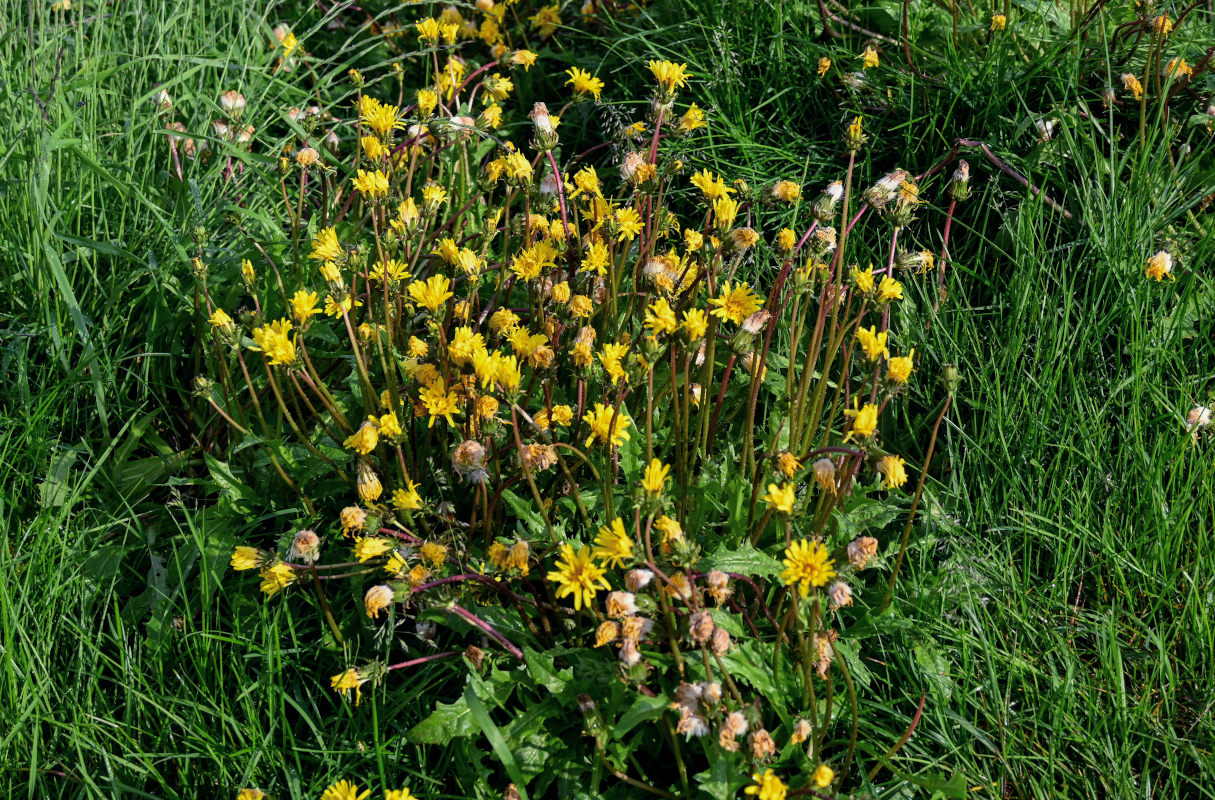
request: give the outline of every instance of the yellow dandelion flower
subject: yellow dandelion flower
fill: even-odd
[[[591,433],[584,446],[589,447],[596,441],[607,444],[611,447],[617,447],[624,441],[628,441],[630,436],[627,430],[631,423],[629,417],[623,413],[618,414],[614,408],[605,406],[601,403],[595,403],[593,409],[589,409],[582,418],[589,426]]]
[[[801,539],[793,542],[785,551],[783,562],[786,568],[781,574],[782,582],[791,587],[796,586],[801,597],[805,598],[812,587],[821,587],[827,584],[836,574],[833,568],[833,561],[823,543]]]
[[[590,75],[590,73],[577,67],[572,67],[565,72],[571,77],[564,85],[572,85],[575,98],[581,98],[589,94],[598,102],[604,86],[603,81]]]
[[[676,64],[670,61],[659,61],[652,60],[647,63],[658,85],[668,94],[686,86],[689,75],[686,63]]]
[[[611,588],[604,577],[606,571],[593,562],[590,549],[585,547],[576,550],[569,544],[563,544],[556,564],[557,569],[548,573],[547,578],[559,585],[554,595],[559,599],[573,594],[575,610],[580,610],[584,604],[589,607],[593,602],[596,592]]]
[[[767,503],[770,508],[777,512],[785,514],[792,514],[796,503],[795,484],[787,483],[780,485],[770,482],[766,495],[761,498]]]
[[[884,479],[884,488],[889,489],[902,487],[908,480],[904,459],[896,455],[889,454],[883,457],[877,465],[877,469]]]
[[[651,496],[660,494],[669,478],[671,468],[655,458],[648,465],[643,476],[641,484],[644,491]]]
[[[762,296],[752,293],[748,284],[742,283],[734,288],[728,281],[722,285],[718,298],[710,298],[709,303],[717,307],[711,313],[721,319],[740,324],[763,305]]]

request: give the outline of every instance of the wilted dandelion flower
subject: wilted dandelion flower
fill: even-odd
[[[811,587],[822,587],[836,574],[833,568],[834,561],[830,559],[827,549],[822,543],[803,539],[794,541],[785,551],[783,562],[786,568],[781,574],[782,581],[789,586],[796,586],[801,597],[807,597]]]
[[[637,612],[634,593],[628,592],[614,591],[609,594],[606,604],[606,612],[608,617],[615,619],[621,619],[634,616]]]
[[[1134,100],[1140,100],[1143,95],[1143,89],[1142,85],[1136,76],[1132,73],[1124,73],[1121,77],[1124,89],[1131,92]]]
[[[862,536],[850,542],[847,548],[849,560],[857,569],[864,569],[868,561],[876,555],[878,543],[875,538],[868,536]]]
[[[780,180],[774,184],[771,190],[772,196],[776,199],[791,204],[797,202],[801,196],[801,188],[799,184],[786,180]]]
[[[857,58],[862,61],[862,69],[866,70],[872,68],[879,66],[879,55],[875,48],[868,46]]]
[[[287,556],[288,559],[308,564],[313,564],[319,559],[320,539],[313,530],[301,530],[295,534]]]
[[[804,719],[798,719],[794,726],[790,739],[792,744],[799,744],[808,740],[812,732],[812,727],[809,721]]]
[[[369,676],[364,675],[361,671],[354,668],[349,668],[343,672],[331,678],[331,688],[348,699],[351,689],[355,692],[356,705],[361,699],[361,686],[370,680]],[[321,800],[362,800],[370,794],[370,789],[359,795],[356,785],[344,780],[328,787],[321,796]]]
[[[596,631],[595,643],[594,647],[601,647],[614,641],[619,638],[619,624],[610,620],[606,620],[600,624]]]
[[[389,586],[382,584],[371,587],[365,594],[364,599],[365,610],[368,617],[376,619],[382,611],[390,606],[395,598],[395,594]]]
[[[357,506],[349,506],[342,509],[339,515],[339,520],[343,533],[348,535],[353,532],[364,530],[366,519],[366,512]]]
[[[1007,19],[1005,15],[1001,13],[993,13],[991,17],[989,28],[990,32],[1002,31],[1006,29]]]
[[[1166,250],[1162,249],[1148,259],[1145,269],[1145,273],[1148,278],[1158,282],[1163,281],[1166,277],[1170,280],[1174,280],[1172,273],[1173,263],[1173,259],[1170,253]]]
[[[852,604],[852,590],[848,585],[842,581],[836,581],[827,587],[827,593],[831,610],[837,610],[842,607]]]
[[[834,494],[836,490],[835,477],[836,470],[834,462],[830,458],[823,457],[814,462],[813,471],[815,480],[823,490],[829,493]]]
[[[558,584],[555,596],[560,599],[573,594],[575,610],[580,610],[584,604],[590,606],[597,591],[610,589],[609,585],[604,577],[605,569],[593,563],[590,548],[582,547],[576,550],[569,544],[563,544],[556,564],[557,569],[548,573],[548,579]]]

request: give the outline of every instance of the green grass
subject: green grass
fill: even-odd
[[[650,56],[688,61],[698,78],[694,99],[715,114],[711,144],[696,155],[732,178],[806,177],[811,190],[842,175],[837,136],[850,112],[864,112],[876,139],[862,167],[869,180],[895,166],[923,172],[961,136],[979,138],[1076,214],[1066,221],[970,152],[976,196],[959,207],[950,249],[949,298],[934,315],[928,286],[917,282],[893,328],[925,357],[902,420],[926,420],[942,395],[932,380],[946,362],[958,364],[964,379],[943,431],[909,565],[884,628],[866,641],[865,739],[894,744],[925,694],[923,720],[892,763],[901,773],[960,772],[976,797],[1206,797],[1215,795],[1215,629],[1210,612],[1215,581],[1215,462],[1209,441],[1192,445],[1182,422],[1192,403],[1215,400],[1211,264],[1215,221],[1194,202],[1215,189],[1210,140],[1197,128],[1182,135],[1195,150],[1175,171],[1154,122],[1142,152],[1134,113],[1102,110],[1099,91],[1120,72],[1105,66],[1108,35],[1130,12],[1110,11],[1079,43],[1065,33],[1066,11],[1034,4],[1009,16],[1016,37],[984,47],[986,20],[962,14],[967,44],[953,46],[944,10],[915,3],[909,26],[916,65],[930,77],[851,99],[813,73],[818,56],[859,53],[863,36],[835,42],[821,32],[816,3],[668,0],[625,27],[584,36],[554,59],[599,64],[625,97],[644,80],[637,65]],[[464,739],[449,748],[405,745],[400,733],[427,713],[434,696],[454,699],[461,690],[442,670],[418,670],[410,684],[366,699],[357,711],[338,705],[322,678],[341,660],[312,616],[258,601],[225,576],[229,545],[270,518],[247,523],[206,490],[187,391],[194,329],[187,263],[196,224],[215,231],[213,263],[232,269],[240,241],[223,227],[222,161],[177,184],[149,102],[163,83],[201,126],[219,91],[239,85],[255,111],[300,104],[304,95],[288,78],[267,76],[269,28],[291,9],[264,15],[239,3],[125,3],[77,11],[78,29],[56,28],[48,8],[1,1],[4,117],[0,121],[0,283],[8,300],[0,314],[0,784],[9,797],[212,797],[255,782],[285,797],[312,797],[338,776],[410,784],[421,797],[468,796],[467,775],[499,769],[486,742]],[[1184,269],[1175,284],[1145,283],[1141,266],[1165,230],[1185,245]],[[1210,44],[1211,14],[1199,8],[1171,45],[1194,63]],[[909,244],[940,251],[942,208],[911,227]],[[864,26],[894,36],[901,7],[882,3],[864,13]],[[908,422],[893,440],[918,465],[929,432]],[[1032,120],[1044,114],[1060,121],[1054,142],[1035,145]],[[250,179],[238,185],[255,213],[275,198]],[[928,797],[883,775],[874,795]],[[354,49],[342,57],[364,64],[378,55]],[[884,60],[903,63],[898,48],[884,46]],[[924,189],[931,204],[941,197],[939,182]]]

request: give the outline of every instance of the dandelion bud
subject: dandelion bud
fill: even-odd
[[[731,640],[728,633],[725,629],[718,627],[713,632],[709,645],[711,652],[718,656],[725,655],[729,650],[731,644]]]
[[[828,586],[827,591],[830,607],[833,611],[852,604],[852,591],[850,587],[842,581],[836,581]]]
[[[356,88],[362,88],[365,84],[365,79],[361,72],[355,68],[351,68],[348,73],[349,78]]]
[[[474,440],[466,440],[454,449],[451,458],[452,464],[457,473],[469,483],[478,484],[483,483],[488,477],[485,467],[486,453],[483,447]]]
[[[945,388],[951,395],[955,393],[960,382],[960,373],[956,365],[948,364],[942,369],[941,381]]]
[[[194,378],[194,395],[204,400],[209,399],[212,395],[214,387],[214,382],[205,376],[199,375]]]
[[[650,570],[646,569],[634,569],[625,574],[625,584],[629,591],[635,593],[640,591],[649,585],[652,581],[654,577],[654,573]]]
[[[776,752],[775,744],[770,734],[765,730],[761,728],[752,733],[748,738],[748,741],[752,755],[756,760],[764,760],[772,757]]]
[[[808,740],[812,732],[812,727],[809,721],[800,718],[795,724],[791,738],[791,743],[796,745]]]
[[[849,561],[858,569],[864,569],[869,560],[877,555],[878,542],[874,537],[862,536],[849,543],[847,550]]]
[[[844,141],[845,147],[849,152],[854,153],[860,150],[868,140],[868,136],[864,133],[862,117],[856,116],[849,125],[844,135]],[[863,84],[864,79],[862,75],[858,82]]]
[[[358,493],[363,502],[370,504],[375,502],[382,495],[383,487],[378,477],[367,462],[360,462],[358,467],[357,482]]]
[[[374,619],[395,600],[395,593],[389,586],[382,584],[373,587],[366,592],[364,599],[365,608],[367,616]]]
[[[319,559],[320,540],[316,533],[311,530],[302,530],[297,532],[293,538],[292,544],[286,558],[304,563],[313,564]]]
[[[713,635],[715,627],[716,627],[711,615],[706,611],[701,610],[695,613],[690,617],[689,624],[689,633],[690,637],[695,644],[700,645],[705,644]]]
[[[969,185],[970,175],[969,163],[964,160],[960,160],[954,172],[948,185],[947,191],[950,198],[959,202],[966,200],[970,195],[970,189]]]

